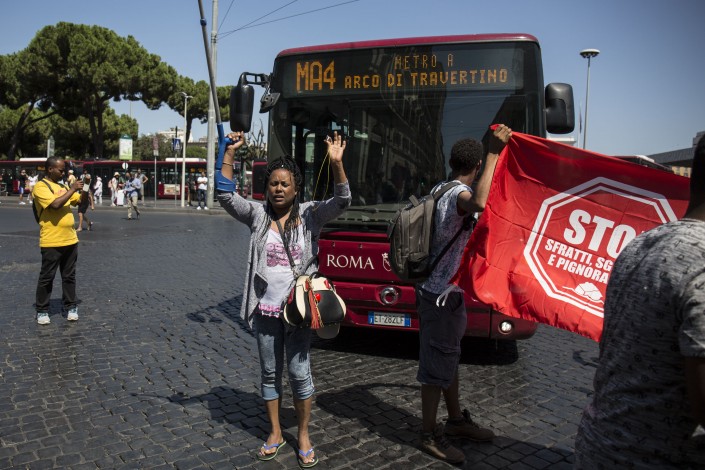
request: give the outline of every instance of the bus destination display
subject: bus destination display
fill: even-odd
[[[281,58],[276,65],[277,79],[285,96],[322,95],[345,93],[363,93],[388,92],[396,90],[418,91],[516,90],[522,87],[522,51],[514,48],[504,49],[480,49],[437,51],[431,52],[387,53],[382,49],[349,51]]]

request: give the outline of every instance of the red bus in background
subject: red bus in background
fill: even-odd
[[[66,172],[72,169],[77,177],[85,172],[93,176],[101,176],[104,194],[109,194],[108,183],[116,172],[123,178],[127,171],[133,173],[138,170],[149,179],[144,189],[146,198],[154,198],[154,181],[156,180],[157,199],[171,199],[180,198],[182,162],[180,158],[163,161],[133,161],[99,160],[82,161],[66,159]],[[19,175],[23,169],[29,176],[33,173],[42,177],[45,173],[46,158],[22,158],[14,161],[0,160],[0,195],[19,194]],[[187,158],[185,162],[186,186],[191,191],[196,179],[201,172],[206,173],[206,159]],[[236,162],[235,168],[236,178],[239,182],[239,162]],[[242,193],[238,183],[238,190],[247,198],[247,193]],[[193,193],[191,198],[197,197]]]
[[[268,160],[254,160],[252,164],[251,185],[251,190],[250,192],[253,199],[258,200],[265,200],[265,176]]]
[[[147,176],[148,180],[143,189],[145,198],[154,198],[156,189],[156,197],[162,199],[173,199],[180,198],[181,192],[181,179],[182,163],[180,158],[175,161],[138,161],[128,161],[106,160],[84,161],[82,167],[83,171],[95,176],[100,176],[103,182],[104,194],[109,194],[108,183],[117,172],[123,179],[126,172],[134,173],[138,170],[143,174]],[[186,176],[185,180],[186,188],[190,188],[189,182],[194,181],[201,171],[206,172],[206,161],[199,159],[186,159]]]
[[[117,171],[122,177],[128,171],[132,173],[138,170],[149,179],[144,189],[146,198],[154,198],[154,190],[156,181],[157,199],[173,199],[180,198],[181,192],[181,182],[182,162],[181,158],[173,159],[168,158],[164,161],[120,161],[110,160],[88,161],[82,162],[82,170],[102,178],[104,187],[107,192],[107,183]],[[185,158],[185,182],[186,188],[193,193],[196,179],[201,173],[207,174],[206,159]],[[239,161],[234,168],[237,181],[239,181]],[[191,194],[192,201],[196,198],[196,194]],[[241,191],[239,183],[237,191]],[[246,194],[241,193],[247,198]]]
[[[515,131],[545,137],[547,132],[562,134],[573,132],[574,120],[572,88],[566,84],[551,84],[544,88],[540,47],[535,37],[524,34],[496,34],[397,39],[324,45],[286,50],[277,55],[271,76],[261,74],[272,93],[261,100],[269,112],[268,158],[273,159],[285,154],[292,155],[304,172],[303,200],[320,199],[332,195],[333,177],[327,171],[325,138],[336,131],[347,139],[344,162],[353,197],[352,204],[345,213],[325,226],[319,240],[319,269],[334,282],[347,307],[346,325],[364,328],[385,328],[418,331],[414,286],[400,281],[391,270],[387,258],[389,248],[386,232],[392,217],[411,195],[424,196],[437,182],[445,180],[450,171],[448,162],[452,145],[461,138],[472,137],[487,143],[490,124],[504,123]],[[466,295],[468,321],[466,336],[500,339],[519,339],[533,336],[537,326],[532,322],[502,315]],[[246,103],[244,86],[233,87],[233,99]],[[253,193],[258,194],[257,169],[253,165]],[[254,74],[244,73],[240,82],[249,85],[246,77]]]
[[[44,176],[46,170],[45,168],[46,158],[21,158],[18,160],[0,160],[0,195],[4,195],[19,194],[20,174],[23,169],[28,176],[36,173],[40,178]],[[82,162],[68,159],[65,164],[67,172],[72,169],[77,175],[81,173],[81,168]]]

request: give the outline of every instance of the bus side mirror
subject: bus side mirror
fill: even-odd
[[[566,134],[572,132],[575,126],[575,119],[574,104],[572,86],[564,83],[552,83],[546,86],[545,92],[546,114],[546,125],[548,133],[557,134]]]
[[[230,126],[232,131],[237,132],[250,132],[254,101],[254,88],[246,82],[244,73],[236,86],[232,88],[229,102],[230,118]]]

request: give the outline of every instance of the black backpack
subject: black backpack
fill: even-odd
[[[33,198],[32,206],[34,217],[37,223],[41,222],[40,221],[40,217],[42,210],[38,205],[37,202],[36,198]],[[49,184],[46,180],[42,179],[41,182],[43,182],[48,187],[52,194],[53,194],[53,190]]]
[[[458,237],[461,232],[471,228],[475,220],[473,216],[468,216],[460,229],[448,243],[433,261],[430,256],[431,244],[434,231],[436,205],[441,196],[460,183],[456,180],[443,184],[436,192],[419,199],[412,195],[409,199],[409,204],[399,210],[392,220],[387,232],[387,236],[390,242],[389,263],[394,273],[403,281],[418,283],[425,281],[430,275],[437,264]]]

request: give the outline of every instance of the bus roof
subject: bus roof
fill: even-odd
[[[480,42],[497,42],[518,41],[533,42],[538,44],[538,40],[532,35],[521,33],[504,33],[500,34],[451,35],[441,36],[418,37],[362,41],[320,45],[286,49],[280,52],[276,58],[297,54],[309,53],[327,51],[337,51],[379,47],[395,47],[415,45],[430,44]]]

